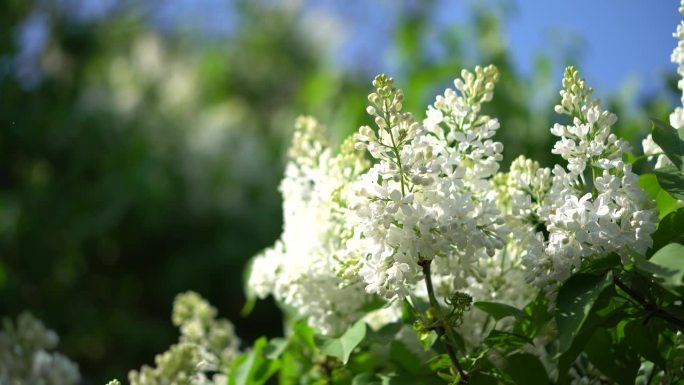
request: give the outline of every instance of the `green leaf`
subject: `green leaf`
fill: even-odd
[[[684,162],[684,142],[683,133],[664,122],[656,119],[652,119],[653,124],[652,133],[653,140],[661,147],[665,154],[679,170],[683,170]]]
[[[259,385],[263,384],[278,370],[280,365],[278,361],[269,360],[265,359],[264,350],[268,343],[266,337],[260,337],[254,344],[253,349],[249,352],[242,355],[232,365],[228,382],[229,385]]]
[[[557,300],[557,307],[555,313],[555,317],[558,328],[559,336],[559,348],[561,353],[566,351],[571,347],[573,340],[576,336],[600,293],[608,286],[610,281],[607,277],[602,277],[589,274],[580,273],[573,276],[565,282],[559,290]]]
[[[540,292],[536,298],[524,307],[523,312],[525,313],[525,317],[518,319],[514,325],[513,331],[518,334],[524,335],[530,338],[536,337],[539,332],[544,329],[551,318],[551,316],[548,311],[548,300],[544,292]]]
[[[484,343],[488,346],[500,349],[504,351],[509,352],[528,344],[534,345],[532,339],[519,334],[496,330],[492,330],[484,340]]]
[[[278,358],[283,352],[287,348],[289,341],[283,338],[274,338],[269,341],[267,345],[264,349],[264,356],[268,359],[273,360]]]
[[[681,200],[684,200],[684,172],[672,165],[668,165],[654,170],[653,172],[656,176],[661,187],[674,198]]]
[[[383,308],[387,305],[387,301],[384,299],[378,296],[373,296],[370,300],[362,305],[361,310],[364,313],[366,313]]]
[[[550,383],[547,372],[537,356],[527,353],[516,353],[507,357],[504,371],[507,373],[516,384],[537,385],[547,385]]]
[[[577,358],[582,352],[589,341],[598,328],[602,327],[607,328],[612,328],[627,317],[622,305],[622,301],[616,301],[616,292],[613,285],[608,285],[594,302],[593,306],[572,342],[571,346],[566,351],[561,353],[558,357],[558,384],[563,384],[567,383],[569,370]]]
[[[426,373],[426,367],[421,365],[422,361],[420,357],[406,347],[405,344],[399,341],[393,341],[390,346],[390,358],[393,363],[396,364],[399,369],[414,376],[418,376]]]
[[[630,351],[628,346],[617,338],[615,330],[598,329],[588,342],[585,351],[590,360],[595,367],[615,383],[621,385],[633,385],[640,365],[640,360],[634,353]]]
[[[619,256],[617,253],[612,253],[607,256],[599,258],[592,258],[587,262],[583,264],[580,270],[581,273],[599,274],[603,275],[608,271],[614,268],[623,265]]]
[[[427,332],[419,333],[418,332],[418,337],[425,351],[430,350],[434,344],[438,339],[439,338],[436,332],[432,331]]]
[[[364,320],[359,320],[353,325],[341,336],[337,338],[317,337],[316,340],[316,344],[322,353],[337,358],[345,364],[346,364],[352,352],[364,338],[366,334],[366,325]]]
[[[475,302],[474,305],[477,308],[485,312],[491,316],[497,321],[510,316],[515,317],[517,320],[526,315],[523,311],[512,306],[505,304],[493,302]]]
[[[249,316],[253,310],[256,304],[257,300],[257,296],[254,290],[251,286],[247,284],[249,282],[249,278],[251,274],[254,261],[253,257],[247,264],[245,268],[242,273],[242,282],[245,283],[243,287],[243,293],[245,293],[245,302],[243,306],[240,311],[240,315],[243,317]]]
[[[386,345],[390,343],[395,337],[398,332],[404,327],[403,323],[399,322],[394,322],[383,326],[382,328],[376,331],[369,329],[365,338],[365,344],[375,344]]]
[[[499,383],[496,377],[490,375],[485,373],[480,372],[476,372],[471,375],[468,384],[473,385],[498,385]]]
[[[314,332],[312,328],[307,324],[306,320],[301,320],[296,322],[293,328],[294,331],[293,340],[297,343],[311,350],[315,350],[317,349],[314,336]]]
[[[650,198],[656,202],[656,207],[658,210],[661,218],[679,207],[678,201],[665,191],[661,187],[655,174],[651,173],[640,175],[638,184],[650,197]]]
[[[667,362],[662,356],[658,348],[658,343],[660,331],[656,329],[662,324],[656,320],[650,320],[645,326],[642,319],[635,319],[627,323],[624,329],[625,341],[634,351],[644,358],[664,368]]]
[[[377,375],[370,373],[362,373],[355,376],[352,381],[351,385],[381,385],[382,381]]]
[[[682,281],[684,278],[684,245],[677,243],[671,243],[660,249],[648,260],[637,258],[636,265],[639,270],[649,273],[656,277],[661,284],[667,289],[677,292],[682,289]]]
[[[672,212],[671,212],[661,219],[656,230],[652,236],[653,242],[652,250],[659,250],[667,244],[684,238],[684,208],[680,208]]]

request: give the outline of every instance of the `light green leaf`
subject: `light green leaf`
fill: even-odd
[[[650,197],[650,198],[656,202],[656,207],[659,212],[659,217],[662,218],[666,215],[679,207],[678,201],[665,191],[661,187],[655,174],[651,173],[640,175],[638,184]]]
[[[475,302],[474,305],[477,308],[485,312],[491,316],[497,321],[510,316],[515,317],[517,320],[527,315],[521,310],[509,305],[500,303],[492,302],[483,302]]]
[[[381,379],[374,374],[370,373],[363,373],[356,375],[353,379],[351,384],[354,385],[380,385],[382,384]]]
[[[254,344],[253,349],[249,352],[242,355],[233,363],[228,381],[228,385],[260,385],[265,383],[279,368],[279,362],[265,359],[264,350],[268,343],[265,337],[260,337]]]
[[[559,334],[559,347],[561,353],[567,351],[571,346],[574,339],[588,315],[591,309],[599,295],[610,283],[608,277],[604,277],[588,274],[579,273],[573,276],[565,282],[558,292],[557,305],[555,316]]]
[[[681,290],[684,277],[684,245],[677,243],[671,243],[660,249],[652,256],[650,260],[640,259],[636,259],[636,265],[639,270],[649,273],[656,277],[665,288],[675,291]]]
[[[284,338],[272,338],[264,348],[264,356],[271,360],[277,359],[283,352],[287,348],[289,341]]]
[[[345,364],[347,363],[352,352],[364,338],[366,334],[366,325],[364,320],[359,320],[353,325],[341,336],[337,338],[317,337],[316,340],[316,344],[322,353],[337,358]]]

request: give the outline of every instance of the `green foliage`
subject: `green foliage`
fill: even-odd
[[[653,119],[652,138],[661,148],[677,170],[684,170],[684,133],[680,130],[675,129],[668,124],[656,119]]]
[[[638,259],[636,265],[641,271],[652,274],[656,279],[660,285],[667,289],[675,292],[675,294],[684,295],[684,291],[676,292],[684,288],[684,246],[677,243],[670,243],[656,252],[649,260]]]
[[[366,335],[366,326],[365,321],[359,320],[346,331],[339,338],[321,338],[317,339],[316,343],[320,351],[325,354],[338,359],[342,361],[343,364],[346,364],[352,352],[364,338]]]
[[[525,313],[522,311],[512,306],[506,304],[491,302],[475,302],[474,305],[477,308],[485,312],[491,316],[497,321],[507,317],[513,317],[518,320],[525,317]]]
[[[558,292],[557,305],[555,316],[559,334],[559,348],[561,353],[566,352],[572,345],[573,341],[580,331],[596,301],[603,290],[609,285],[609,281],[604,277],[586,274],[576,274],[565,282]]]

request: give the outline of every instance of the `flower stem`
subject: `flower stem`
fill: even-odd
[[[431,260],[424,260],[418,263],[422,268],[426,284],[429,299],[431,307],[435,309],[437,318],[438,318],[437,325],[434,329],[438,336],[454,367],[461,377],[460,384],[468,384],[469,376],[461,366],[455,351],[455,338],[451,329],[446,323],[444,315],[441,306],[437,300],[434,289],[431,277]]]

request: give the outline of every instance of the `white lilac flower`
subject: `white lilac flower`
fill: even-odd
[[[677,130],[684,128],[684,36],[684,20],[677,27],[676,31],[672,36],[678,39],[678,43],[671,55],[671,62],[677,65],[677,72],[680,77],[678,81],[677,86],[682,92],[680,99],[680,106],[676,107],[669,117],[670,125]],[[672,163],[664,154],[662,150],[654,141],[650,133],[642,142],[643,152],[651,159],[657,155],[656,169]],[[684,14],[684,0],[681,0],[679,10],[680,14]]]
[[[463,78],[455,81],[456,90],[448,89],[428,110],[424,125],[419,124],[410,113],[402,112],[403,92],[395,87],[391,78],[381,74],[373,81],[376,91],[369,95],[370,106],[366,109],[375,119],[378,130],[363,126],[356,135],[358,149],[367,149],[376,162],[372,168],[353,183],[349,220],[358,230],[360,237],[358,245],[365,254],[359,272],[365,283],[367,292],[377,294],[390,300],[406,297],[422,278],[420,263],[438,257],[448,259],[451,267],[459,269],[458,265],[468,266],[483,251],[490,256],[503,245],[505,234],[495,202],[496,194],[490,187],[488,179],[498,170],[498,162],[501,158],[502,145],[491,139],[499,125],[497,120],[480,114],[481,103],[491,100],[494,83],[498,77],[496,69],[490,66],[485,68],[477,67],[474,74],[463,70]],[[434,273],[450,275],[452,271],[441,272],[437,269]]]
[[[172,318],[173,323],[180,329],[181,335],[179,339],[180,343],[188,343],[197,345],[205,358],[206,369],[217,370],[224,367],[228,367],[237,355],[240,341],[236,335],[232,323],[224,319],[216,319],[217,310],[195,292],[187,292],[178,295],[174,302]]]
[[[16,323],[9,319],[3,319],[3,328],[0,332],[0,384],[34,384],[57,385],[74,385],[80,382],[80,374],[77,365],[64,356],[56,352],[49,352],[57,346],[59,338],[55,332],[46,328],[41,322],[29,313],[23,313],[17,318]]]
[[[310,325],[323,334],[337,334],[362,315],[361,308],[371,298],[364,291],[359,278],[344,271],[355,268],[358,259],[346,245],[354,236],[354,229],[344,221],[345,206],[344,199],[348,183],[368,167],[359,152],[355,150],[351,139],[343,143],[338,154],[334,154],[324,137],[323,128],[311,117],[298,118],[284,178],[280,186],[283,199],[284,229],[280,241],[255,258],[248,284],[262,298],[270,294],[277,300],[294,308],[308,319]]]
[[[570,116],[573,122],[568,125],[555,124],[550,131],[559,138],[552,152],[559,155],[567,161],[567,168],[557,164],[553,170],[553,182],[548,195],[548,205],[541,210],[540,216],[545,222],[548,238],[544,254],[537,259],[525,258],[530,281],[540,287],[551,290],[577,270],[586,259],[602,257],[615,252],[625,260],[631,253],[643,254],[652,244],[651,234],[654,230],[657,219],[657,212],[638,185],[638,176],[632,172],[631,165],[623,163],[622,158],[629,146],[610,132],[616,119],[615,115],[601,109],[597,100],[591,98],[591,91],[573,68],[567,67],[564,78],[561,104],[556,106],[556,112]]]
[[[520,157],[512,163],[509,173],[498,173],[492,180],[492,188],[497,194],[496,203],[510,231],[505,239],[506,243],[502,249],[497,249],[492,257],[478,250],[469,266],[455,265],[454,260],[449,258],[436,260],[434,265],[436,289],[441,296],[446,297],[456,289],[471,296],[474,301],[487,301],[503,303],[516,307],[521,308],[534,299],[537,290],[527,282],[523,259],[537,259],[544,251],[544,234],[538,227],[543,228],[543,222],[540,217],[551,183],[550,169],[540,168],[539,163]],[[462,324],[457,328],[468,345],[474,347],[479,346],[486,335],[494,326],[486,313],[476,309],[464,313]],[[419,296],[426,297],[427,293],[421,292]],[[505,326],[499,322],[498,327]]]
[[[173,324],[179,327],[181,335],[177,344],[173,345],[166,351],[155,356],[155,367],[145,365],[139,370],[130,371],[128,376],[130,385],[162,385],[173,384],[206,385],[225,383],[225,376],[215,372],[229,366],[238,353],[239,340],[235,335],[233,326],[229,321],[222,319],[216,319],[217,310],[195,292],[187,292],[178,295],[174,302],[172,318]],[[120,385],[120,381],[114,380],[107,385]]]

